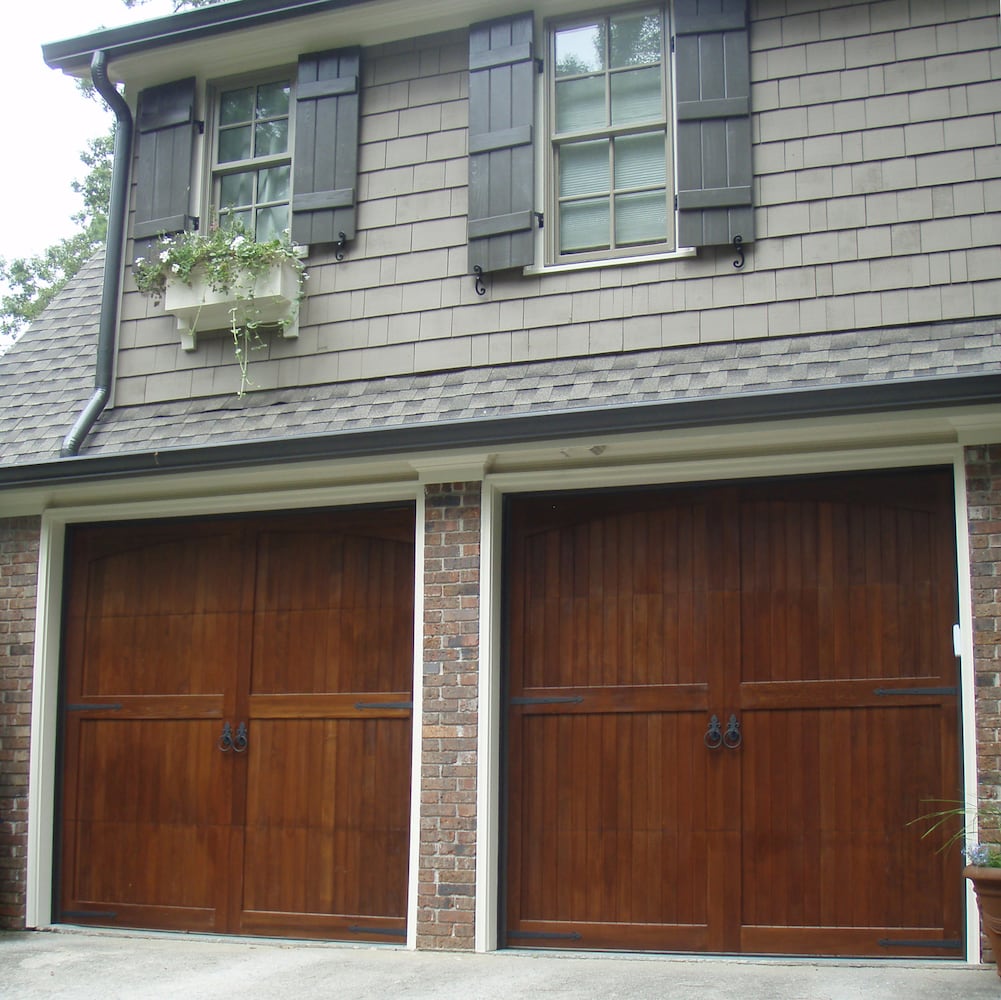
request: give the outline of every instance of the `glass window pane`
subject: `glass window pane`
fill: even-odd
[[[262,203],[288,200],[289,194],[289,184],[290,170],[289,166],[282,166],[259,171],[258,178],[258,202]]]
[[[254,155],[258,157],[285,153],[288,149],[288,123],[286,119],[258,123],[255,127],[255,150]]]
[[[560,30],[555,33],[555,56],[557,76],[593,72],[605,69],[605,23],[594,24]]]
[[[289,97],[290,89],[287,82],[281,81],[260,86],[257,91],[257,106],[256,113],[258,118],[287,116],[289,112]]]
[[[585,201],[566,203],[561,207],[560,220],[560,233],[561,251],[566,252],[607,248],[609,244],[609,203],[607,199],[594,199]]]
[[[605,77],[592,77],[556,83],[556,132],[570,132],[605,126],[607,122],[607,115],[605,107]]]
[[[610,65],[614,68],[660,62],[662,49],[661,38],[661,20],[657,14],[635,14],[616,17],[611,20]]]
[[[615,198],[615,235],[616,245],[634,244],[665,241],[667,233],[666,198],[664,191],[658,192],[620,195]]]
[[[559,155],[560,193],[561,197],[589,194],[607,193],[609,189],[609,140],[598,141],[569,144],[561,147]]]
[[[234,227],[238,226],[249,232],[251,228],[251,210],[234,211],[226,208],[220,208],[219,215],[220,226],[229,227]]]
[[[614,169],[615,185],[616,189],[661,186],[666,184],[666,156],[665,135],[661,132],[638,135],[617,137],[614,141],[615,164]]]
[[[223,176],[220,183],[219,207],[225,209],[253,205],[253,188],[254,176],[253,172],[242,172]]]
[[[288,205],[284,205],[261,209],[257,212],[257,220],[256,241],[265,242],[280,237],[283,231],[288,228]]]
[[[219,141],[218,162],[223,163],[236,161],[249,158],[251,154],[251,126],[225,129],[219,133]]]
[[[249,121],[253,118],[254,98],[254,88],[249,87],[237,90],[222,92],[220,99],[220,125],[226,125]]]
[[[611,76],[611,124],[616,125],[641,120],[657,119],[663,115],[661,95],[661,71],[659,67],[623,72]]]

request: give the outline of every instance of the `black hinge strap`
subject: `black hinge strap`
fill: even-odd
[[[406,930],[383,928],[366,927],[359,925],[352,925],[347,929],[352,933],[406,938]]]
[[[515,938],[529,940],[581,940],[581,934],[577,932],[554,932],[532,931],[509,931],[507,935],[510,938]]]
[[[399,702],[357,702],[354,706],[356,710],[376,710],[381,709],[392,710],[413,709],[413,701],[401,701]]]
[[[579,704],[584,700],[582,695],[570,696],[538,697],[511,697],[511,705],[531,705],[554,704]]]
[[[958,688],[954,686],[950,687],[945,686],[943,687],[888,688],[877,688],[873,693],[878,696],[935,696],[933,695],[945,696],[956,695],[958,692]]]
[[[121,703],[108,703],[104,704],[94,703],[85,703],[83,704],[70,704],[65,707],[65,711],[118,711],[122,709]]]
[[[933,948],[956,949],[960,948],[962,944],[961,940],[955,939],[942,940],[922,939],[911,940],[881,939],[877,943],[882,947],[901,947],[918,948],[922,947]]]

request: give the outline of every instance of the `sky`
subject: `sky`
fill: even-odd
[[[80,96],[73,80],[43,63],[41,44],[76,37],[101,27],[114,27],[171,13],[171,0],[153,0],[131,11],[119,0],[5,0],[0,65],[0,91],[16,98],[7,102],[18,128],[8,132],[0,160],[0,191],[4,192],[4,209],[0,217],[0,256],[8,258],[33,255],[74,232],[71,216],[82,208],[82,198],[71,189],[73,180],[82,180],[88,170],[78,157],[89,139],[108,131],[113,117],[100,103]],[[16,136],[17,149],[9,145]]]

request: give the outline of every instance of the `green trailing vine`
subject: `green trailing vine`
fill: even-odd
[[[159,302],[170,284],[176,282],[191,286],[196,279],[206,282],[213,290],[232,295],[235,303],[230,310],[230,332],[233,339],[234,355],[241,372],[240,397],[254,384],[249,375],[250,353],[265,346],[258,332],[261,324],[253,319],[253,290],[256,280],[281,265],[291,266],[298,278],[298,294],[294,307],[297,311],[304,293],[304,284],[307,277],[299,251],[286,233],[273,240],[258,242],[239,224],[223,227],[214,224],[206,231],[192,231],[162,238],[148,256],[135,259],[132,270],[138,290]],[[288,316],[278,325],[285,326],[294,316]]]

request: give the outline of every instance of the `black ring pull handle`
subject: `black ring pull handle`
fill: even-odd
[[[234,743],[232,729],[230,723],[225,722],[222,733],[218,741],[218,747],[223,753],[228,752],[234,748]]]
[[[232,742],[234,752],[238,753],[242,753],[246,751],[248,744],[248,737],[246,724],[242,721],[237,728],[237,732]]]
[[[723,745],[729,749],[736,749],[740,747],[742,743],[742,737],[740,728],[740,724],[735,714],[731,714],[726,731],[722,739]]]
[[[723,736],[718,716],[712,715],[706,732],[704,736],[704,743],[707,748],[713,750],[717,749],[723,744]]]

